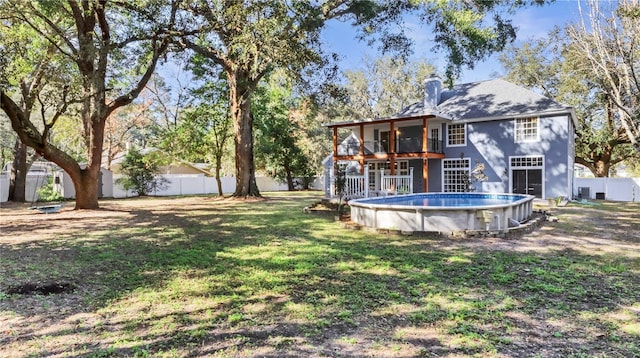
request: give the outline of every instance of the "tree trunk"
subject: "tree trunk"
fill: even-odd
[[[100,179],[99,181],[102,160],[102,156],[104,141],[104,130],[107,115],[100,110],[96,110],[92,116],[91,121],[92,125],[90,129],[90,142],[89,159],[86,168],[80,170],[78,183],[74,179],[74,184],[76,192],[76,202],[75,209],[99,209],[98,201],[100,189]]]
[[[13,128],[18,135],[22,143],[34,149],[37,154],[61,167],[72,179],[76,193],[76,204],[75,209],[98,209],[98,178],[100,169],[103,144],[103,134],[106,114],[96,113],[90,129],[90,138],[87,142],[90,149],[88,165],[85,169],[81,169],[76,160],[58,148],[43,140],[41,136],[25,114],[4,92],[0,92],[0,101],[1,107],[10,119]]]
[[[221,156],[216,156],[216,163],[215,176],[217,184],[219,196],[223,197],[223,192],[221,179],[220,175],[221,169],[221,163],[222,159]]]
[[[27,159],[27,146],[21,142],[19,138],[16,141],[14,148],[14,158],[11,170],[10,178],[9,199],[10,201],[19,202],[26,202],[26,180],[28,168]]]
[[[90,170],[88,168],[80,171],[80,176],[77,183],[74,179],[75,197],[76,202],[75,209],[99,209],[98,200],[98,196],[99,190],[98,186],[99,182],[98,175],[93,174],[94,170]]]
[[[593,173],[595,177],[609,177],[610,168],[611,166],[609,162],[607,161],[599,160],[601,161],[596,161],[594,164],[594,169]]]
[[[288,191],[293,191],[295,190],[293,180],[290,165],[289,167],[288,162],[285,162],[284,165],[285,172],[287,181],[288,189]]]
[[[250,80],[235,72],[227,72],[229,81],[230,97],[230,107],[232,116],[234,131],[236,176],[236,189],[232,196],[238,198],[261,197],[256,183],[253,150],[253,119],[251,111],[251,104],[250,99],[252,91],[248,84]]]
[[[600,156],[597,158],[587,158],[587,159],[580,157],[575,157],[575,163],[580,164],[588,168],[592,173],[596,177],[608,177],[611,166],[610,159]]]

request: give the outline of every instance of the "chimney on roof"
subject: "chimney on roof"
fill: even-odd
[[[425,92],[423,107],[426,110],[435,110],[440,102],[442,89],[442,81],[439,76],[435,74],[431,74],[424,82]]]

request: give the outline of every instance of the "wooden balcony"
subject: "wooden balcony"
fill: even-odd
[[[427,141],[426,151],[423,150],[424,147],[421,138],[399,138],[395,143],[395,150],[391,152],[389,141],[364,141],[363,153],[365,158],[369,159],[376,158],[386,158],[392,153],[396,158],[411,157],[428,157],[439,158],[443,153],[443,141],[429,138]],[[356,158],[360,157],[360,143],[339,144],[337,150],[337,156],[339,159]]]

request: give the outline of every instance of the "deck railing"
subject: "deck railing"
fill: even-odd
[[[385,175],[381,172],[380,181],[380,190],[371,190],[369,180],[369,169],[366,165],[364,175],[346,175],[346,181],[343,195],[343,199],[348,200],[373,196],[380,196],[404,194],[408,194],[413,193],[413,168],[409,168],[409,175]],[[334,197],[338,196],[335,186],[335,179],[333,170],[330,172],[331,178],[330,192]]]
[[[410,170],[409,175],[387,175],[381,174],[381,192],[392,195],[401,194],[409,194],[413,193],[413,168],[409,168]]]
[[[347,200],[358,198],[368,197],[368,183],[366,179],[368,177],[367,168],[365,168],[365,175],[354,175],[346,176],[346,184],[345,188],[344,197]]]
[[[395,153],[422,153],[422,138],[406,137],[408,138],[398,138],[396,142]],[[375,154],[390,153],[388,141],[364,141],[364,150],[365,154]],[[360,147],[358,143],[349,143],[347,144],[341,144],[338,148],[338,155],[358,155]],[[443,141],[441,140],[429,138],[427,141],[427,152],[443,154]]]

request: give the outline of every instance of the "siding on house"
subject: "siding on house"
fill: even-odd
[[[514,120],[501,120],[467,123],[467,146],[448,147],[445,143],[445,154],[447,158],[469,157],[472,169],[477,163],[484,163],[487,181],[481,184],[484,191],[511,192],[512,186],[512,180],[510,176],[510,157],[517,156],[544,156],[543,181],[543,198],[551,198],[559,196],[568,196],[572,187],[572,167],[568,167],[573,163],[566,158],[573,157],[572,144],[567,138],[573,138],[573,131],[570,116],[539,117],[539,141],[534,142],[516,143],[514,133]]]
[[[408,160],[409,168],[413,168],[413,186],[414,192],[424,192],[422,175],[423,165],[423,160],[421,159]]]
[[[441,164],[442,160],[438,159],[429,159],[428,162],[428,170],[429,174],[428,185],[429,192],[442,192],[442,178],[441,180],[442,172],[442,168]]]
[[[367,119],[329,124],[334,130],[334,138],[337,142],[338,128],[352,130],[352,141],[358,146],[361,139],[365,144],[364,152],[360,155],[358,147],[351,151],[352,156],[333,157],[337,160],[381,161],[407,160],[414,173],[414,191],[439,192],[445,190],[463,190],[460,168],[451,167],[445,172],[443,165],[447,159],[468,158],[472,170],[478,162],[484,164],[487,181],[473,184],[475,190],[486,192],[512,192],[529,193],[544,198],[552,198],[560,196],[571,197],[573,188],[574,142],[575,113],[572,108],[517,85],[499,79],[456,85],[452,89],[441,91],[441,85],[436,78],[431,77],[425,83],[425,100],[410,105],[391,117]],[[368,147],[381,139],[380,133],[394,129],[396,147],[388,153],[378,149],[374,157]],[[464,124],[466,128],[464,145],[447,146],[448,127],[457,124]],[[427,131],[427,137],[431,140],[435,129],[439,129],[439,138],[443,143],[443,150],[431,148],[431,141],[426,145],[427,151],[422,150],[423,131]],[[516,141],[516,121],[522,120],[519,133],[525,137],[532,134],[533,123],[522,119],[537,118],[537,138],[520,142]],[[344,151],[345,142],[338,145],[338,154]],[[424,172],[422,167],[425,160],[428,166]],[[457,165],[455,161],[449,161],[450,165]],[[443,182],[447,173],[447,185]],[[426,179],[428,188],[423,188]]]

